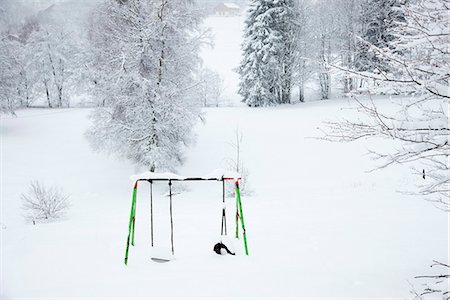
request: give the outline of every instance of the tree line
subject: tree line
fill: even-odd
[[[0,96],[1,94],[0,108],[2,112],[13,112],[18,108],[29,107],[38,99],[46,99],[42,104],[52,108],[70,107],[70,94],[77,94],[84,90],[87,84],[86,50],[78,33],[69,28],[54,23],[40,15],[28,11],[18,3],[8,0],[0,0]]]
[[[330,99],[333,87],[343,94],[369,86],[372,83],[350,72],[393,72],[373,50],[374,47],[381,49],[393,49],[398,38],[394,32],[397,27],[405,23],[404,3],[399,0],[388,0],[384,1],[370,0],[315,1],[309,0],[253,0],[250,5],[245,25],[244,41],[242,45],[243,57],[239,69],[241,81],[239,91],[248,106],[264,106],[305,101],[305,84],[312,83],[319,87],[320,99]],[[341,70],[332,67],[341,66]]]
[[[73,96],[82,95],[91,99],[96,108],[91,115],[92,124],[86,134],[93,148],[122,156],[152,171],[174,168],[182,162],[184,150],[193,139],[192,127],[201,117],[200,107],[206,103],[207,93],[218,89],[210,82],[216,75],[205,69],[198,54],[201,45],[209,42],[209,33],[200,26],[204,17],[203,10],[190,0],[163,0],[151,1],[129,0],[114,0],[96,1],[84,23],[79,26],[66,26],[66,20],[55,20],[54,14],[61,15],[60,11],[53,13],[57,6],[52,6],[38,13],[30,12],[13,0],[0,0],[0,93],[1,113],[12,113],[19,108],[34,106],[37,102],[50,108],[70,107]],[[88,4],[79,2],[78,7]],[[203,85],[210,83],[207,89]]]

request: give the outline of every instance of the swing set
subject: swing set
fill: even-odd
[[[124,263],[127,265],[128,261],[128,257],[130,242],[133,247],[134,245],[136,210],[136,206],[138,182],[147,181],[150,185],[150,212],[151,234],[151,246],[154,247],[153,228],[153,182],[164,181],[168,181],[169,191],[169,207],[171,230],[171,248],[172,258],[174,255],[174,244],[173,237],[174,229],[173,225],[172,184],[173,181],[222,181],[222,191],[223,195],[222,199],[223,203],[222,216],[221,235],[227,235],[225,201],[225,181],[234,181],[236,198],[236,238],[239,238],[239,221],[240,219],[243,232],[243,237],[245,252],[246,255],[248,255],[246,232],[239,185],[240,175],[234,172],[217,170],[210,175],[203,177],[185,177],[171,173],[162,173],[146,172],[139,175],[135,175],[131,177],[134,183],[128,233]],[[160,257],[153,256],[152,260],[160,262],[170,261],[169,258],[160,256]]]

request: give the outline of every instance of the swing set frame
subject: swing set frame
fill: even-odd
[[[168,181],[169,189],[170,214],[171,230],[171,251],[174,256],[174,245],[173,236],[174,228],[173,223],[172,182],[175,181],[222,181],[223,198],[222,221],[221,235],[227,235],[225,205],[225,181],[234,181],[236,198],[236,229],[235,233],[236,238],[239,238],[239,219],[242,227],[245,253],[248,257],[248,250],[246,232],[239,184],[240,176],[232,177],[227,176],[215,177],[208,177],[204,178],[198,177],[183,177],[173,174],[173,176],[166,176],[171,173],[163,173],[159,177],[157,173],[148,172],[143,174],[136,179],[132,177],[135,181],[132,194],[132,199],[128,233],[126,247],[124,262],[126,266],[128,262],[129,247],[130,245],[134,246],[136,214],[137,191],[138,187],[138,182],[147,181],[150,185],[150,213],[151,217],[150,221],[151,225],[151,246],[154,247],[153,232],[153,182],[164,181]]]

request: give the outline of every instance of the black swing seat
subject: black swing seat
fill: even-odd
[[[227,254],[231,255],[235,255],[235,253],[231,252],[226,245],[221,242],[215,244],[213,250],[217,254],[222,255]]]

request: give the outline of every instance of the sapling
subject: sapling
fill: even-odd
[[[234,152],[234,158],[228,158],[226,162],[226,169],[231,171],[236,172],[241,175],[241,179],[239,184],[241,195],[249,195],[251,192],[248,186],[247,181],[249,176],[249,172],[245,167],[242,160],[242,150],[243,134],[239,129],[235,129],[235,134],[234,141],[228,144],[233,148]],[[227,181],[226,186],[226,193],[227,197],[235,197],[235,184],[231,181]]]

